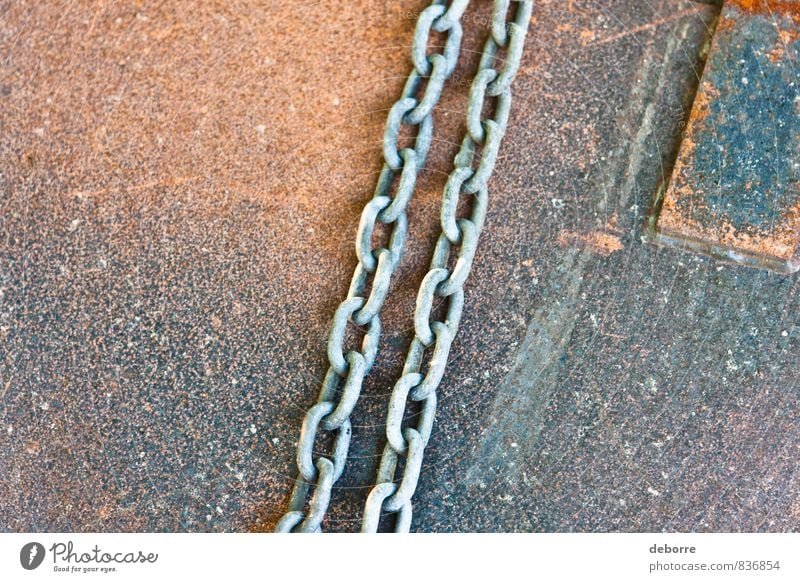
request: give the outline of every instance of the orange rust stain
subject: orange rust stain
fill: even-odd
[[[800,3],[783,0],[727,0],[725,5],[731,5],[749,13],[770,15],[776,13],[783,13],[794,17],[800,19]]]
[[[690,186],[691,180],[680,179],[687,171],[691,171],[686,162],[692,158],[696,145],[694,138],[698,124],[702,123],[710,113],[710,101],[717,97],[720,92],[708,81],[704,81],[696,96],[695,100],[680,147],[680,151],[673,169],[673,178],[669,184],[662,205],[661,216],[668,216],[673,213],[681,214],[677,207],[677,200],[684,197],[692,197],[694,193]]]
[[[562,232],[558,238],[558,242],[563,246],[575,246],[581,248],[588,248],[594,253],[603,256],[608,256],[624,248],[623,244],[618,236],[600,230],[581,233],[569,231]]]
[[[787,30],[783,29],[778,31],[779,41],[777,45],[769,52],[769,57],[772,62],[777,62],[783,59],[786,53],[786,47],[800,40],[800,31],[796,30]],[[800,25],[800,18],[798,18],[798,22]]]
[[[772,257],[788,261],[795,257],[799,241],[798,234],[800,230],[800,203],[794,206],[783,215],[781,221],[769,231],[764,232],[740,230],[727,221],[722,221],[710,226],[702,224],[686,215],[677,208],[674,199],[665,200],[665,205],[659,218],[659,231],[671,237],[713,241],[730,249],[758,256]]]
[[[721,96],[720,90],[708,80],[704,80],[702,84],[701,89],[697,94],[692,112],[690,116],[689,129],[693,130],[694,124],[704,121],[710,112],[710,103]]]
[[[35,441],[30,441],[25,444],[25,449],[26,453],[33,455],[38,455],[41,449],[41,447],[39,443]]]

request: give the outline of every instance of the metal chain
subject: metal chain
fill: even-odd
[[[350,416],[357,402],[364,379],[374,364],[381,330],[379,315],[389,289],[391,278],[403,255],[407,226],[406,207],[414,191],[417,175],[424,166],[432,139],[433,123],[432,111],[438,102],[446,80],[452,75],[458,60],[462,35],[461,18],[470,0],[434,0],[419,16],[414,33],[411,56],[414,67],[397,102],[390,108],[383,141],[384,165],[373,197],[363,210],[359,224],[356,246],[358,261],[347,296],[335,312],[328,340],[327,353],[330,366],[324,379],[317,403],[308,410],[303,423],[297,448],[298,477],[289,502],[288,510],[276,525],[276,532],[319,532],[328,507],[333,486],[342,474],[346,462],[351,434]],[[344,350],[349,321],[367,328],[360,349]],[[388,248],[371,246],[376,223],[392,226]],[[399,149],[398,141],[401,125],[418,126],[414,147]],[[319,430],[335,434],[329,456],[314,455]],[[431,30],[447,35],[442,53],[428,52]],[[396,181],[394,194],[390,195]]]
[[[487,182],[492,173],[508,120],[511,103],[511,84],[519,67],[524,42],[532,12],[532,0],[495,0],[491,33],[485,45],[477,74],[471,86],[467,111],[467,134],[454,161],[454,168],[444,188],[441,215],[442,232],[434,250],[431,266],[418,291],[414,320],[415,336],[410,345],[402,374],[392,390],[386,423],[387,443],[384,448],[375,484],[366,501],[362,525],[362,532],[377,532],[382,512],[397,513],[394,531],[409,532],[412,516],[412,499],[418,483],[424,451],[431,434],[437,402],[437,388],[443,376],[450,348],[458,327],[464,302],[463,286],[469,274],[486,213],[488,198]],[[421,403],[416,426],[403,426],[408,400]],[[456,218],[459,197],[463,193],[471,196],[471,211],[468,217]],[[430,320],[435,297],[446,301],[444,320]],[[493,117],[486,119],[481,118],[487,95],[495,99]],[[451,249],[459,247],[453,269],[449,269]],[[401,479],[396,484],[395,477],[400,459],[404,461]],[[426,371],[422,371],[425,351],[432,348]],[[480,160],[473,169],[476,145],[481,147]],[[502,48],[506,57],[501,60],[498,55]],[[512,17],[511,4],[516,4],[516,11]]]

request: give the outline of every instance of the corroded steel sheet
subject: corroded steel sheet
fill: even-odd
[[[407,51],[423,0],[325,0],[299,10],[296,0],[115,3],[12,1],[0,8],[0,436],[0,531],[258,531],[271,529],[283,512],[293,481],[298,431],[326,370],[325,345],[331,314],[349,286],[358,218],[380,170],[382,126],[409,70]],[[716,7],[687,0],[539,0],[516,86],[510,124],[491,184],[491,205],[466,293],[467,308],[454,344],[419,485],[413,528],[420,531],[797,531],[800,527],[800,326],[800,285],[759,270],[735,269],[640,243],[640,225],[695,95],[698,48],[706,42]],[[437,138],[410,208],[409,249],[383,312],[382,359],[368,379],[355,414],[350,462],[334,493],[326,531],[356,530],[383,442],[387,397],[411,337],[415,296],[438,231],[441,190],[464,127],[466,95],[489,22],[491,2],[470,2],[461,62],[436,121]]]
[[[800,1],[729,0],[724,5],[699,90],[657,224],[657,240],[662,243],[707,253],[736,262],[786,272],[794,272],[799,268],[798,247],[800,240],[800,90],[798,84],[798,55],[800,51]]]

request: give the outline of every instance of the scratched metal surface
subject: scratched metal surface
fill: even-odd
[[[770,268],[780,272],[796,272],[800,266],[797,250],[800,234],[800,162],[800,93],[797,64],[800,47],[800,1],[771,2],[766,0],[730,0],[723,8],[701,84],[656,226],[657,239],[667,245],[702,251],[740,263]]]
[[[322,1],[312,20],[288,2],[154,3],[127,6],[14,2],[0,3],[0,360],[0,526],[3,530],[256,531],[272,528],[289,493],[297,431],[325,370],[324,341],[331,312],[347,288],[358,214],[380,169],[380,135],[387,108],[400,92],[415,13],[425,2]],[[468,306],[441,391],[439,413],[415,503],[418,531],[796,530],[800,521],[797,360],[799,298],[793,279],[679,254],[641,243],[642,227],[658,181],[666,175],[697,83],[699,58],[717,8],[688,0],[538,1],[508,133],[492,186],[491,208],[467,294]],[[467,86],[476,58],[468,49],[436,121],[440,135],[410,212],[409,252],[385,309],[382,361],[367,384],[354,420],[352,459],[335,492],[327,530],[354,530],[374,469],[388,393],[410,334],[414,297],[437,226],[438,197],[461,130]],[[464,21],[471,24],[465,47],[478,46],[489,2],[478,2]]]

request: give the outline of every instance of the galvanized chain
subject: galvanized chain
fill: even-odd
[[[467,111],[467,134],[454,161],[454,168],[444,188],[441,215],[442,232],[435,247],[430,268],[418,291],[414,320],[415,336],[410,345],[402,374],[392,390],[386,422],[386,442],[380,462],[376,483],[366,501],[361,531],[376,532],[383,512],[397,513],[394,531],[408,532],[412,517],[412,499],[418,483],[424,451],[431,434],[437,402],[437,390],[444,373],[450,348],[457,331],[464,302],[463,286],[469,274],[486,213],[488,198],[487,183],[496,163],[499,147],[507,125],[511,102],[511,84],[518,70],[532,10],[532,0],[495,0],[491,32],[485,45],[477,74],[471,86]],[[404,426],[409,400],[420,403],[415,426]],[[462,192],[471,198],[469,217],[457,218],[457,208]],[[436,297],[446,302],[443,320],[432,321],[431,316]],[[482,118],[487,95],[496,99],[492,118]],[[454,266],[449,268],[451,251],[457,246],[458,251]],[[403,462],[401,479],[395,483],[395,475],[401,458]],[[481,146],[481,155],[476,167],[472,167],[477,146]],[[429,347],[433,351],[423,372],[423,360]],[[502,61],[498,56],[501,50],[506,54]],[[515,13],[511,12],[511,4],[516,4]]]
[[[303,423],[297,449],[298,476],[290,500],[288,510],[277,524],[276,531],[319,532],[329,504],[332,488],[344,471],[351,435],[350,416],[357,402],[364,379],[372,367],[376,358],[381,327],[379,315],[389,289],[391,278],[403,255],[407,226],[406,207],[414,191],[417,175],[425,165],[433,130],[432,112],[439,100],[446,80],[452,75],[458,60],[462,35],[461,18],[470,0],[436,0],[420,14],[416,25],[411,54],[414,67],[397,102],[390,108],[383,143],[384,165],[373,197],[362,212],[356,243],[358,261],[347,296],[335,312],[328,340],[327,353],[330,364],[316,404],[308,410]],[[357,326],[367,328],[360,349],[344,350],[348,324],[351,320]],[[392,226],[388,247],[373,248],[373,232],[378,223]],[[327,456],[316,454],[315,445],[320,430],[334,434],[332,449]],[[398,142],[401,125],[417,126],[414,147],[399,148]],[[431,30],[447,35],[442,53],[428,52]]]

